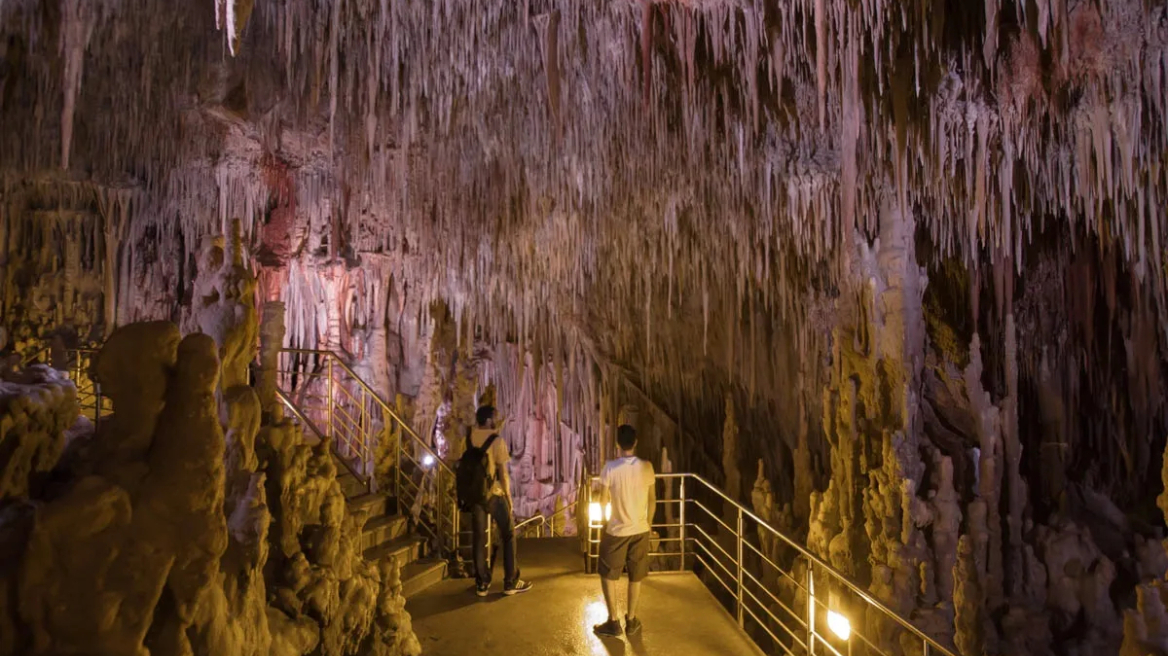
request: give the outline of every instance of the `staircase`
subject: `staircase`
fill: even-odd
[[[331,351],[281,350],[277,370],[279,397],[289,411],[304,425],[307,440],[328,439],[349,512],[363,525],[360,546],[367,560],[380,562],[389,557],[399,565],[403,595],[408,598],[446,577],[448,561],[453,559],[458,547],[457,525],[452,494],[453,473],[380,396]],[[389,480],[374,480],[375,444],[386,438],[397,444],[396,459]]]
[[[394,560],[400,568],[403,597],[409,598],[443,579],[446,574],[447,562],[440,558],[423,558],[426,540],[410,530],[408,517],[398,512],[396,500],[381,493],[369,492],[366,485],[344,466],[338,457],[338,477],[350,514],[364,520],[360,546],[367,560],[378,562],[388,558]]]

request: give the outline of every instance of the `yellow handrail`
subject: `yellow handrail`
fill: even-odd
[[[373,440],[375,419],[367,403],[381,410],[381,425],[386,429],[397,428],[399,436],[409,437],[399,441],[395,450],[393,490],[400,507],[417,505],[427,492],[424,481],[432,475],[434,479],[434,527],[422,526],[441,546],[456,554],[460,548],[459,531],[460,518],[452,492],[447,491],[442,482],[447,481],[453,491],[454,470],[399,416],[394,408],[374,390],[333,351],[318,349],[281,349],[281,354],[315,356],[327,384],[325,408],[328,431],[340,443],[359,458],[367,470],[370,489],[375,488]],[[423,472],[421,485],[411,480],[403,481],[403,457]],[[296,375],[307,384],[309,379],[318,378],[313,371],[298,371],[294,364],[277,369],[282,376]]]
[[[41,357],[51,352],[51,347],[45,346],[30,355],[24,357],[21,361],[20,366],[25,367],[40,361]]]
[[[97,349],[85,347],[79,348],[70,348],[60,347],[65,356],[64,368],[59,370],[69,373],[75,387],[80,410],[96,423],[100,423],[108,398],[101,395],[99,385],[89,377],[88,365],[93,355],[97,353]],[[52,366],[51,358],[54,350],[54,346],[45,346],[23,360],[21,366],[26,367],[39,362],[47,356],[48,364]]]
[[[830,616],[843,617],[824,604],[823,596],[815,593],[815,571],[826,574],[828,582],[842,586],[859,600],[919,639],[925,656],[956,656],[953,652],[881,602],[849,578],[702,477],[691,473],[656,474],[658,480],[680,480],[681,487],[678,499],[658,499],[658,505],[677,502],[682,508],[680,524],[653,524],[653,528],[680,529],[680,538],[663,538],[662,541],[680,541],[680,552],[658,553],[652,556],[680,556],[682,569],[686,568],[686,544],[691,541],[709,556],[709,562],[697,549],[689,553],[706,568],[734,599],[740,625],[748,614],[777,641],[781,642],[746,603],[747,597],[751,597],[770,619],[785,629],[788,637],[812,655],[818,642],[824,650],[839,654],[830,641],[856,639],[881,653],[885,653],[858,630],[836,632],[835,638],[816,629],[815,607],[819,605]],[[772,613],[745,584],[751,582],[774,599],[774,595],[762,586],[761,579],[747,570],[746,549],[750,549],[764,563],[789,580],[806,595],[806,618],[795,618],[806,634],[806,643]],[[771,534],[808,563],[805,581],[799,581],[748,541],[744,523],[746,519],[756,522],[758,528]],[[693,497],[694,483],[711,492],[727,504],[727,511],[736,517],[736,528],[722,520],[713,510]],[[716,538],[718,531],[708,532],[692,519],[686,520],[685,507],[691,503],[735,542],[736,554],[732,554]],[[595,565],[602,521],[590,516],[586,563],[590,571]],[[716,564],[732,580],[728,583],[710,567]],[[600,478],[590,477],[588,489],[590,497]],[[696,530],[694,537],[686,538],[687,529]],[[691,481],[690,494],[686,493],[686,481]],[[789,608],[779,603],[788,613],[794,615]],[[715,555],[714,548],[722,557]]]
[[[327,438],[320,430],[294,403],[283,391],[277,388],[275,391],[277,399],[281,401],[298,420],[317,436],[320,441],[327,442]]]

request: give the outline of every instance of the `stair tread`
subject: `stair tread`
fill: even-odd
[[[360,495],[348,498],[347,501],[350,506],[357,507],[362,507],[368,505],[375,505],[383,500],[388,500],[388,498],[378,493],[367,493]]]
[[[364,555],[367,560],[379,560],[386,556],[392,555],[415,548],[425,542],[424,538],[414,535],[407,535],[365,550]]]
[[[401,593],[408,599],[444,579],[446,575],[447,562],[439,559],[418,561],[405,565],[401,570]]]
[[[412,562],[402,567],[400,576],[403,582],[411,580],[438,569],[444,569],[447,565],[446,561],[437,559],[431,560],[420,560]]]
[[[392,525],[406,522],[407,518],[403,515],[397,514],[391,515],[380,515],[371,517],[364,523],[363,532],[369,532]]]

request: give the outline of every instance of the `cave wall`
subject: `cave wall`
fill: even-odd
[[[190,321],[204,244],[239,220],[259,278],[257,300],[285,303],[289,347],[337,349],[386,394],[408,398],[412,422],[455,457],[460,432],[489,386],[524,429],[507,440],[533,455],[531,508],[548,503],[545,466],[556,480],[579,443],[593,472],[611,450],[613,426],[632,416],[655,463],[703,474],[747,500],[878,592],[944,634],[951,619],[965,651],[1109,649],[1121,639],[1117,609],[1130,610],[1128,640],[1154,641],[1157,570],[1136,553],[1153,551],[1165,527],[1153,504],[1168,426],[1163,385],[1168,319],[1165,281],[1168,7],[1136,0],[967,3],[929,0],[639,3],[485,3],[427,8],[418,3],[258,3],[227,33],[221,13],[237,4],[132,2],[9,0],[0,6],[4,75],[0,80],[4,321],[23,347],[63,322],[82,335],[145,317]]]

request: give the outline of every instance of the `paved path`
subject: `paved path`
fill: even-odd
[[[651,574],[642,592],[641,613],[645,628],[637,638],[601,639],[593,635],[590,627],[605,620],[606,613],[597,575],[585,575],[575,539],[527,539],[519,542],[518,556],[523,577],[535,583],[532,591],[509,598],[501,594],[501,562],[497,564],[490,597],[478,598],[473,593],[473,580],[447,579],[414,597],[406,604],[413,617],[414,627],[426,656],[700,656],[762,656],[760,652],[698,579],[690,573]],[[619,606],[624,609],[623,592]]]

